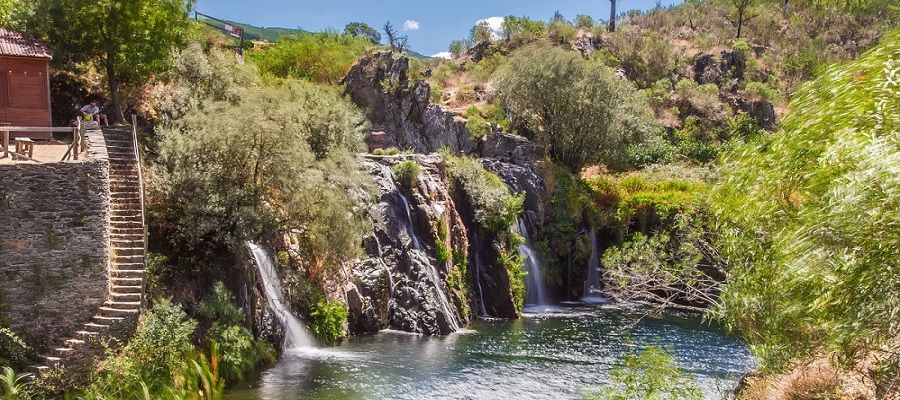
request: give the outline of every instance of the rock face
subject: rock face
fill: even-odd
[[[730,84],[732,80],[742,80],[746,66],[746,60],[741,54],[731,50],[723,50],[718,57],[711,54],[703,53],[699,55],[695,58],[693,68],[695,81],[700,84],[715,84],[718,86],[725,84]]]
[[[465,255],[468,247],[467,231],[449,194],[441,166],[443,162],[438,156],[417,155],[361,159],[363,164],[373,176],[379,188],[379,195],[367,205],[374,229],[365,242],[367,258],[356,262],[351,269],[351,281],[346,290],[350,316],[349,327],[352,333],[365,333],[387,328],[426,334],[448,334],[460,329],[471,317],[471,300],[465,295],[469,288],[464,279],[466,269],[453,258],[454,253]],[[411,187],[404,187],[395,181],[391,166],[407,159],[415,160],[422,171]]]
[[[573,49],[578,51],[587,56],[591,55],[595,51],[600,49],[602,42],[600,37],[596,37],[588,32],[581,32],[576,38],[573,43]]]
[[[357,105],[363,108],[378,135],[373,135],[368,142],[371,148],[397,147],[421,153],[431,153],[445,147],[457,153],[469,154],[474,153],[477,147],[463,121],[457,115],[434,104],[430,104],[430,86],[422,80],[411,81],[409,74],[409,58],[402,56],[395,58],[391,52],[382,52],[360,59],[350,70],[342,82],[346,84],[346,92]]]

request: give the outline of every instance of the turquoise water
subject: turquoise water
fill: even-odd
[[[339,346],[321,349],[301,349],[289,351],[272,367],[246,379],[225,396],[230,400],[263,399],[269,400],[311,399],[578,399],[583,391],[601,386],[608,381],[609,371],[623,355],[648,344],[669,346],[679,365],[691,374],[703,388],[707,398],[718,400],[720,391],[733,389],[740,377],[755,367],[745,346],[688,314],[668,314],[660,318],[646,317],[640,309],[598,305],[567,308],[550,308],[548,312],[529,314],[519,320],[500,320],[480,321],[468,327],[467,331],[444,337],[427,337],[398,332],[385,331],[375,335],[349,339]]]

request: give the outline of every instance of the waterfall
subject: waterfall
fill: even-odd
[[[410,204],[406,196],[398,189],[397,191],[403,203],[404,209],[406,213],[408,230],[413,244],[414,249],[421,250],[420,243],[415,232],[413,221],[410,212]]]
[[[460,326],[456,315],[452,310],[447,296],[442,288],[442,280],[436,268],[430,260],[425,260],[424,264],[428,264],[425,270],[432,282],[436,292],[439,305],[447,319],[448,324],[454,332],[459,330]],[[407,219],[407,224],[413,247],[416,251],[422,251],[421,246],[416,233],[415,228],[410,211],[410,204],[407,198],[399,189],[395,187],[397,193],[402,200]]]
[[[385,263],[382,263],[385,272],[387,277],[388,283],[388,288],[389,300],[393,297],[393,293],[394,283],[393,278],[388,267]],[[377,234],[374,234],[374,238],[376,243],[377,250],[377,254],[378,258],[384,260],[383,252],[381,248],[381,244]],[[388,303],[388,313],[390,310],[390,300]]]
[[[285,349],[301,347],[314,347],[315,343],[306,327],[290,310],[284,302],[282,290],[279,278],[276,272],[271,258],[263,248],[251,242],[247,242],[256,262],[262,281],[268,305],[276,315],[284,328],[284,338],[283,345]]]
[[[549,304],[546,295],[545,284],[542,277],[540,261],[534,252],[531,246],[531,240],[524,222],[521,218],[518,222],[518,230],[526,242],[518,247],[518,251],[525,257],[526,277],[526,294],[525,305],[544,305]]]
[[[596,230],[593,227],[590,232],[591,252],[591,256],[587,268],[587,276],[584,285],[582,301],[592,303],[605,302],[606,299],[595,292],[594,290],[599,290],[600,286],[600,255],[598,239]]]
[[[477,235],[474,235],[474,242],[473,247],[475,250],[475,267],[476,279],[475,279],[478,292],[480,311],[480,316],[486,316],[488,315],[485,304],[483,294],[483,290],[481,282],[481,269],[482,265],[481,254],[481,250],[480,252],[481,245]]]

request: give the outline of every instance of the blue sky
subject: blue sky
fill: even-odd
[[[378,29],[389,19],[400,30],[406,25],[410,48],[423,54],[430,55],[447,50],[450,41],[467,36],[470,28],[479,20],[495,16],[515,15],[547,20],[558,10],[570,19],[579,14],[587,14],[597,18],[607,19],[609,15],[610,4],[608,0],[378,0],[336,0],[314,1],[290,0],[198,0],[197,10],[215,17],[238,21],[260,26],[296,28],[317,31],[329,28],[341,30],[348,22],[355,21],[365,22]],[[656,4],[656,0],[618,0],[617,11],[653,8]],[[661,4],[668,5],[680,2],[679,0],[661,0]]]

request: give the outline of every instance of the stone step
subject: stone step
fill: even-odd
[[[126,311],[131,311],[139,309],[141,306],[141,302],[137,301],[138,302],[132,301],[117,301],[109,300],[104,303],[105,307],[106,306],[120,310]]]
[[[90,323],[85,323],[83,326],[88,330],[99,331],[103,331],[109,329],[109,325],[105,324],[100,324],[92,322],[88,322]]]
[[[140,201],[136,199],[137,200],[131,201],[119,201],[113,200],[110,205],[110,208],[113,213],[121,211],[122,212],[134,211],[139,212],[143,209]]]
[[[142,278],[126,277],[109,277],[112,283],[114,288],[118,286],[140,286],[142,283]]]
[[[110,298],[116,301],[123,301],[140,302],[141,298],[141,292],[135,293],[126,293],[110,292]]]
[[[84,341],[86,341],[98,338],[100,336],[100,332],[85,330],[75,331],[75,338]]]
[[[115,220],[111,221],[110,226],[110,230],[112,234],[123,233],[132,233],[139,232],[143,235],[143,222],[139,217],[136,221],[134,218],[116,217],[120,220]]]
[[[106,325],[112,324],[124,320],[124,317],[115,316],[101,315],[95,315],[93,318],[94,321],[96,321],[101,324]]]
[[[130,270],[116,269],[109,272],[116,277],[143,277],[146,271],[142,270]]]
[[[63,358],[50,355],[38,355],[37,360],[41,362],[43,367],[50,367],[54,366],[61,365],[63,361]]]
[[[64,341],[67,346],[68,344],[68,348],[72,348],[73,349],[77,348],[78,346],[82,346],[86,344],[86,340],[76,339],[68,339]]]
[[[127,309],[108,307],[100,307],[100,312],[104,315],[111,316],[124,317],[138,313],[140,309]]]
[[[68,347],[55,347],[50,350],[51,355],[63,358],[70,357],[76,352],[74,348]]]
[[[140,295],[142,291],[142,287],[138,285],[113,285],[110,290],[117,293],[126,294],[135,294]]]
[[[111,249],[116,256],[122,256],[120,257],[129,256],[139,256],[137,255],[143,256],[144,252],[144,247],[135,248],[137,247],[128,248],[124,248],[118,247],[113,246]]]
[[[116,248],[133,248],[141,246],[142,247],[144,243],[140,235],[133,238],[123,239],[116,238],[111,236],[110,241],[111,245]]]
[[[112,262],[115,264],[124,263],[128,264],[133,263],[144,263],[144,258],[143,254],[135,255],[131,254],[129,255],[112,255]]]

